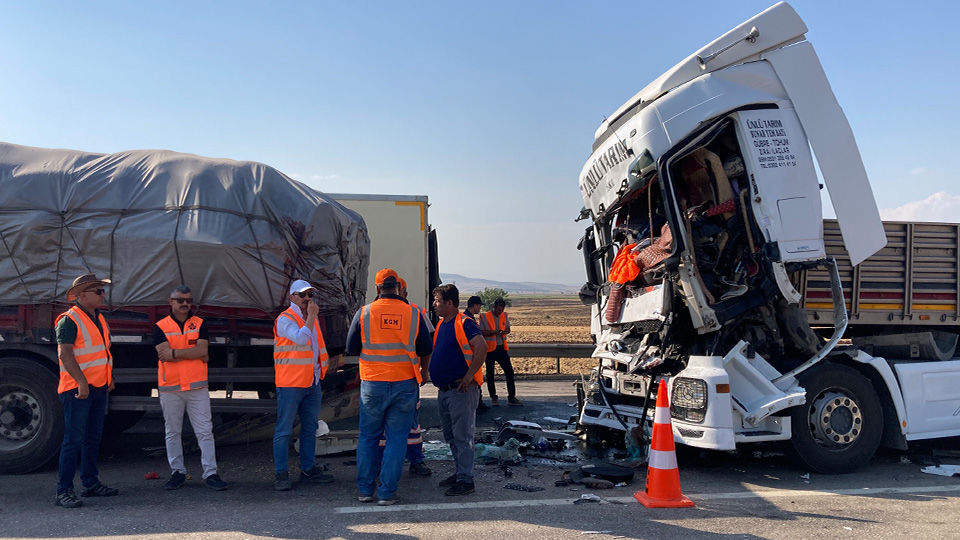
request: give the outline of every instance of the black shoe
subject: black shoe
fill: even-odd
[[[289,475],[288,471],[276,472],[275,483],[275,490],[280,491],[288,491],[292,489],[292,485],[289,479]]]
[[[448,487],[453,486],[457,484],[457,476],[458,475],[454,474],[439,482],[439,487]]]
[[[513,406],[523,406],[523,403],[519,400],[517,398],[513,397],[514,398],[508,398],[508,405]]]
[[[411,464],[409,468],[410,473],[419,476],[423,477],[430,476],[432,473],[431,469],[425,465],[425,463],[421,462],[416,464]]]
[[[227,484],[220,478],[218,474],[214,474],[204,479],[204,484],[209,488],[215,491],[222,491],[227,489]]]
[[[99,482],[93,486],[82,488],[80,495],[83,497],[100,497],[115,496],[119,494],[119,490],[115,488],[111,488]]]
[[[490,407],[486,405],[483,401],[480,401],[478,405],[477,410],[478,413],[482,413],[486,412],[490,410]]]
[[[476,492],[475,491],[475,484],[472,482],[468,483],[464,482],[458,482],[449,489],[445,491],[445,495],[452,496],[464,495]]]
[[[164,489],[169,490],[175,490],[181,488],[185,484],[186,480],[186,474],[176,471],[172,473],[170,478],[166,484],[165,483]]]
[[[307,471],[301,471],[300,476],[300,481],[308,483],[330,483],[334,482],[334,477],[329,474],[323,473],[321,467],[316,465]]]
[[[499,402],[497,397],[495,396],[491,396],[491,406],[494,407],[499,407]]]
[[[83,501],[77,498],[77,497],[72,489],[66,492],[58,494],[55,501],[55,505],[67,508],[77,508],[83,506]]]

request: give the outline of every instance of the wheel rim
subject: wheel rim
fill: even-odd
[[[811,430],[817,443],[824,447],[832,449],[842,449],[855,443],[861,437],[863,424],[862,409],[855,399],[841,389],[832,388],[824,391],[814,400],[810,410],[809,423]]]
[[[0,449],[8,451],[15,450],[26,445],[36,436],[43,421],[43,413],[40,404],[35,396],[30,392],[18,387],[2,387],[0,391]]]

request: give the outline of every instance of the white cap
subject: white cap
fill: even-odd
[[[306,291],[315,288],[304,280],[295,280],[291,285],[289,292],[290,295],[297,293]]]

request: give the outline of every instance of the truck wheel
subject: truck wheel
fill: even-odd
[[[869,380],[853,368],[837,364],[829,363],[823,366],[815,367],[799,376],[799,382],[806,390],[806,404],[791,409],[792,435],[785,448],[786,452],[798,465],[823,474],[837,474],[851,472],[865,465],[873,456],[879,446],[883,429],[883,420],[881,404],[876,391]]]
[[[57,394],[58,379],[49,369],[37,362],[17,357],[0,358],[0,474],[18,474],[30,472],[44,465],[56,456],[63,439],[64,425],[62,410]]]

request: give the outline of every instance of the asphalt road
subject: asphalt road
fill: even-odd
[[[920,466],[957,447],[955,440],[917,446],[906,454],[883,452],[860,472],[837,476],[811,474],[790,464],[772,447],[750,448],[740,454],[680,452],[679,463],[683,490],[697,505],[688,509],[647,509],[633,500],[632,493],[643,489],[645,470],[639,468],[635,479],[625,487],[592,491],[580,486],[556,487],[554,483],[568,464],[539,460],[512,467],[509,479],[498,465],[477,466],[477,494],[457,498],[445,497],[436,482],[453,472],[450,461],[429,461],[435,475],[424,479],[405,475],[400,484],[401,505],[383,507],[355,502],[353,455],[323,456],[337,482],[328,486],[298,485],[290,492],[273,491],[271,443],[267,441],[218,447],[220,472],[231,488],[221,493],[208,490],[199,482],[199,454],[187,455],[188,472],[195,475],[181,491],[166,492],[162,487],[169,473],[162,449],[162,434],[155,431],[162,422],[150,416],[131,432],[106,440],[102,449],[101,480],[122,490],[119,497],[87,500],[85,508],[68,510],[54,506],[56,465],[28,475],[0,477],[0,538],[288,538],[407,539],[574,538],[709,539],[960,538],[960,479],[920,473]],[[480,416],[480,425],[492,426],[494,417],[525,419],[551,426],[543,417],[564,418],[573,413],[574,393],[569,381],[522,381],[518,390],[525,407],[500,407]],[[425,439],[438,439],[435,399],[427,388],[422,399],[422,424],[429,429]],[[602,503],[573,504],[585,492],[602,496]],[[508,482],[544,489],[534,492],[503,489]],[[960,464],[960,457],[938,457],[945,464]],[[159,472],[162,480],[144,480],[144,473]]]

